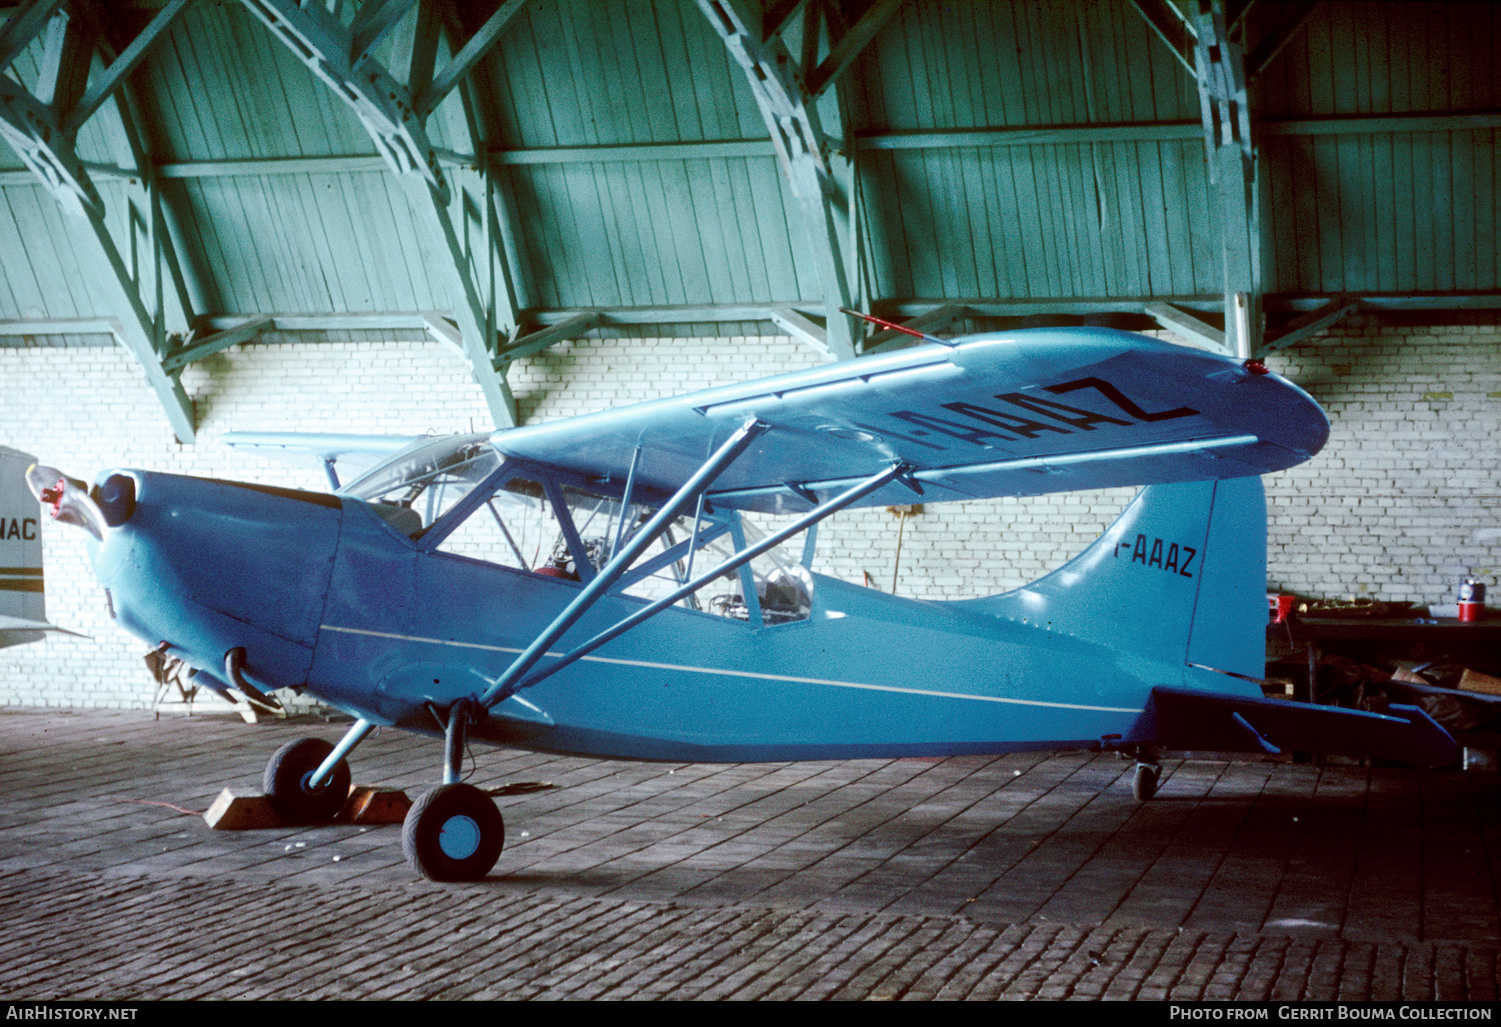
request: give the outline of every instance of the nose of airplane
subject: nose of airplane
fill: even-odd
[[[165,643],[172,654],[222,680],[228,652],[242,648],[245,675],[266,688],[296,687],[305,683],[333,565],[342,513],[341,499],[328,494],[135,470],[106,471],[91,490],[51,469],[36,468],[28,482],[59,521],[80,525],[95,538],[89,543],[94,569],[107,590],[112,613],[123,628],[153,647]]]

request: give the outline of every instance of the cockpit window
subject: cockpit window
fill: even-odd
[[[554,566],[553,556],[562,534],[541,483],[523,478],[511,478],[475,509],[437,545],[438,551],[513,568],[564,577],[568,575],[547,568]]]
[[[367,501],[394,528],[416,539],[499,466],[500,458],[488,441],[488,435],[477,434],[420,440],[343,488],[340,493]]]
[[[638,501],[622,506],[621,500],[570,484],[557,483],[552,490],[518,466],[518,473],[500,476],[496,489],[457,524],[446,524],[434,549],[443,553],[570,581],[587,581],[639,533],[658,511],[654,505]],[[731,510],[705,516],[695,529],[693,515],[679,517],[635,559],[615,588],[631,596],[652,600],[661,599],[734,555],[738,545],[753,544],[763,536]],[[753,560],[747,569],[728,572],[677,602],[682,608],[768,625],[804,620],[810,616],[813,578],[790,553],[778,547]],[[554,508],[551,498],[560,498],[562,511]],[[753,591],[755,599],[747,603],[746,592]]]

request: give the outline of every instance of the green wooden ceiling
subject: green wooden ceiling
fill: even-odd
[[[567,338],[646,326],[661,334],[789,333],[841,360],[898,343],[837,310],[866,309],[929,329],[1013,317],[1149,317],[1194,341],[1250,356],[1298,341],[1353,309],[1446,311],[1501,308],[1496,222],[1498,31],[1494,5],[1465,3],[1081,2],[870,0],[343,0],[35,0],[0,12],[0,345],[83,339],[123,344],[141,365],[179,439],[193,438],[193,410],[177,379],[191,361],[254,338],[315,338],[331,330],[430,337],[463,353],[499,425],[516,417],[505,374],[511,363]]]

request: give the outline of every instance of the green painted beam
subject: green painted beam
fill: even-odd
[[[593,310],[582,312],[552,326],[523,336],[500,349],[496,357],[496,368],[509,365],[514,360],[533,355],[558,343],[576,338],[604,322],[606,317],[602,311]]]
[[[82,98],[62,119],[62,130],[72,136],[113,93],[139,64],[175,19],[193,0],[168,0],[162,10],[156,13],[148,24],[124,50],[110,62],[104,72],[87,91]]]
[[[320,4],[301,5],[295,0],[240,0],[266,27],[268,31],[328,86],[356,115],[383,157],[397,174],[416,174],[446,198],[447,188],[439,161],[420,119],[411,105],[408,89],[398,83],[380,63],[362,55],[357,62],[351,56],[354,43],[351,32]]]
[[[1225,332],[1206,323],[1181,308],[1162,302],[1144,304],[1143,310],[1163,327],[1194,343],[1220,351],[1229,351]]]
[[[416,0],[366,0],[357,11],[349,26],[351,39],[350,58],[356,63],[388,33],[416,5]]]
[[[931,334],[940,330],[967,314],[967,308],[961,304],[947,304],[902,322],[904,327],[915,331]],[[913,336],[891,329],[887,329],[874,334],[867,339],[862,352],[867,355],[885,352],[919,343]]]
[[[1192,57],[1195,41],[1191,23],[1185,20],[1176,5],[1166,0],[1132,0],[1133,7],[1192,77],[1196,72]]]
[[[62,6],[63,0],[38,0],[19,9],[0,31],[0,73],[8,68],[19,55],[24,52],[45,28],[55,12]]]
[[[366,53],[354,55],[355,35],[322,5],[301,6],[293,0],[241,0],[281,42],[290,49],[355,112],[404,191],[415,215],[416,242],[435,258],[429,266],[451,305],[455,326],[442,319],[425,320],[423,327],[457,348],[467,363],[497,427],[511,427],[517,424],[517,407],[502,368],[497,371],[495,311],[487,304],[477,274],[483,270],[489,283],[494,257],[488,176],[481,197],[484,269],[473,262],[464,223],[456,223],[450,203],[459,207],[458,218],[466,217],[465,188],[451,189],[440,167],[442,158],[425,133],[423,112],[413,103],[410,86],[399,84],[381,64]],[[395,48],[396,56],[419,84],[427,76],[442,12],[434,3],[419,3],[416,23]],[[355,28],[371,36],[397,26],[395,7],[371,8],[365,21],[356,20]],[[479,43],[468,64],[456,71],[447,88],[460,84],[485,47]],[[514,298],[506,273],[504,318],[513,322]],[[483,153],[475,123],[470,117],[471,145]],[[486,29],[504,24],[491,19]]]
[[[108,318],[41,318],[34,319],[0,320],[0,336],[87,334],[115,334],[116,320]]]
[[[117,342],[133,356],[164,409],[177,440],[191,444],[195,436],[193,406],[175,376],[164,368],[161,358],[164,342],[161,224],[154,202],[141,218],[148,226],[148,258],[154,295],[154,315],[142,293],[145,268],[127,265],[107,224],[102,200],[74,153],[75,136],[58,128],[56,110],[9,79],[0,75],[0,130],[67,213],[81,217],[89,227],[91,242],[76,251],[84,272],[104,289],[117,316],[106,319]],[[59,16],[49,21],[44,73],[38,78],[48,97],[54,97],[64,110],[82,95],[94,46],[107,44],[92,29],[86,30],[71,16]],[[132,139],[133,159],[142,159],[128,116],[122,111],[127,137]]]
[[[158,326],[147,310],[109,231],[102,212],[85,212],[85,220],[90,227],[97,247],[97,257],[102,266],[95,279],[114,294],[116,308],[124,313],[115,326],[116,339],[135,359],[165,412],[173,432],[179,443],[190,444],[195,441],[195,419],[192,405],[176,376],[167,372],[159,355],[163,342]]]
[[[419,117],[426,117],[472,70],[497,41],[506,26],[524,5],[525,0],[505,0],[499,7],[452,58],[444,68],[434,76],[429,87],[414,97],[414,105]]]
[[[0,134],[26,165],[34,179],[42,184],[65,209],[76,216],[87,210],[98,211],[102,209],[102,201],[77,156],[73,137],[59,130],[55,111],[7,76],[0,75]]]
[[[825,356],[831,355],[825,329],[796,309],[790,306],[774,306],[767,309],[768,317],[773,323],[793,337],[806,343]]]
[[[177,374],[190,363],[201,359],[234,345],[250,341],[263,331],[275,327],[274,318],[267,316],[261,316],[250,320],[238,327],[222,331],[201,339],[193,339],[187,344],[168,353],[161,361],[164,370],[169,374]]]
[[[898,11],[905,0],[875,0],[860,18],[836,43],[829,54],[808,77],[806,88],[808,97],[816,100],[850,66],[860,53]]]
[[[778,35],[800,13],[804,10],[810,0],[774,0],[767,7],[762,17],[762,42]]]
[[[1276,332],[1265,338],[1263,342],[1263,352],[1270,351],[1295,345],[1326,329],[1361,306],[1360,300],[1349,296],[1339,296],[1322,307],[1294,318]]]
[[[1204,134],[1201,121],[1003,127],[976,129],[902,131],[857,136],[853,142],[859,151],[934,149],[1102,142],[1155,142],[1199,139]],[[492,150],[487,158],[496,165],[544,165],[691,160],[775,155],[770,139],[586,147],[570,147]],[[1501,110],[1485,110],[1260,120],[1252,123],[1259,138],[1277,137],[1448,132],[1501,129]],[[375,154],[325,157],[267,158],[217,161],[164,162],[155,169],[162,179],[183,179],[318,173],[380,172],[387,164]],[[0,186],[35,184],[35,178],[27,171],[0,172]],[[92,172],[129,178],[131,169],[102,165],[84,165]],[[444,165],[473,164],[472,156],[438,154]]]
[[[461,336],[459,344],[497,428],[518,425],[516,404],[503,371],[495,368],[494,333],[488,326],[490,317],[479,291],[470,262],[462,244],[448,208],[448,197],[426,183],[407,176],[399,176],[398,181],[405,189],[415,213],[418,230],[428,238],[439,259],[431,267],[443,285],[453,305],[453,315]]]
[[[1058,297],[1017,300],[1002,298],[892,298],[876,303],[877,315],[902,322],[952,306],[961,306],[969,318],[1019,318],[1031,315],[1086,316],[1104,314],[1142,314],[1149,303],[1165,302],[1186,312],[1215,315],[1223,310],[1223,296],[1206,294],[1160,297]],[[746,304],[621,308],[594,310],[534,308],[521,312],[525,322],[553,326],[585,313],[599,313],[606,325],[705,324],[762,321],[777,323],[775,311],[797,310],[803,303],[796,301],[765,305]],[[1385,292],[1346,297],[1310,294],[1268,294],[1263,298],[1266,311],[1279,314],[1301,314],[1329,309],[1334,302],[1355,301],[1368,312],[1444,312],[1501,310],[1501,289],[1447,293]],[[458,332],[445,311],[390,311],[369,313],[322,313],[292,312],[267,314],[277,331],[344,331],[353,330],[408,331],[420,339],[434,322],[445,322],[457,347]],[[118,330],[111,318],[90,317],[0,320],[0,336],[72,334],[108,334]],[[202,315],[196,323],[200,330],[231,330],[247,323],[245,315]]]
[[[839,308],[857,305],[846,260],[853,255],[851,198],[848,184],[853,178],[851,167],[836,175],[815,102],[794,74],[796,64],[779,37],[764,41],[760,5],[737,0],[697,0],[701,12],[742,72],[770,133],[784,177],[802,209],[806,246],[818,275],[825,311],[825,333],[830,354],[837,360],[855,357],[855,325]],[[803,12],[805,35],[817,24],[810,7]],[[841,128],[836,134],[840,153],[850,152]]]
[[[1259,162],[1251,134],[1250,100],[1240,41],[1228,28],[1233,16],[1223,0],[1203,0],[1197,7],[1192,24],[1196,31],[1195,61],[1205,141],[1208,176],[1211,187],[1211,222],[1220,250],[1225,296],[1225,344],[1229,352],[1248,359],[1262,350],[1262,284],[1264,279],[1259,172]]]

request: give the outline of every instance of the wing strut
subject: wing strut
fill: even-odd
[[[516,683],[573,624],[577,622],[618,579],[626,573],[630,566],[713,482],[758,437],[770,428],[769,424],[751,416],[729,438],[628,543],[617,553],[582,591],[512,664],[508,669],[479,699],[480,706],[489,709],[515,692]]]
[[[536,684],[588,654],[723,575],[733,571],[788,539],[906,473],[905,465],[895,464],[890,468],[875,475],[824,503],[783,529],[721,562],[718,566],[683,585],[672,593],[650,604],[562,656],[553,664],[529,677],[514,688],[507,695]]]

